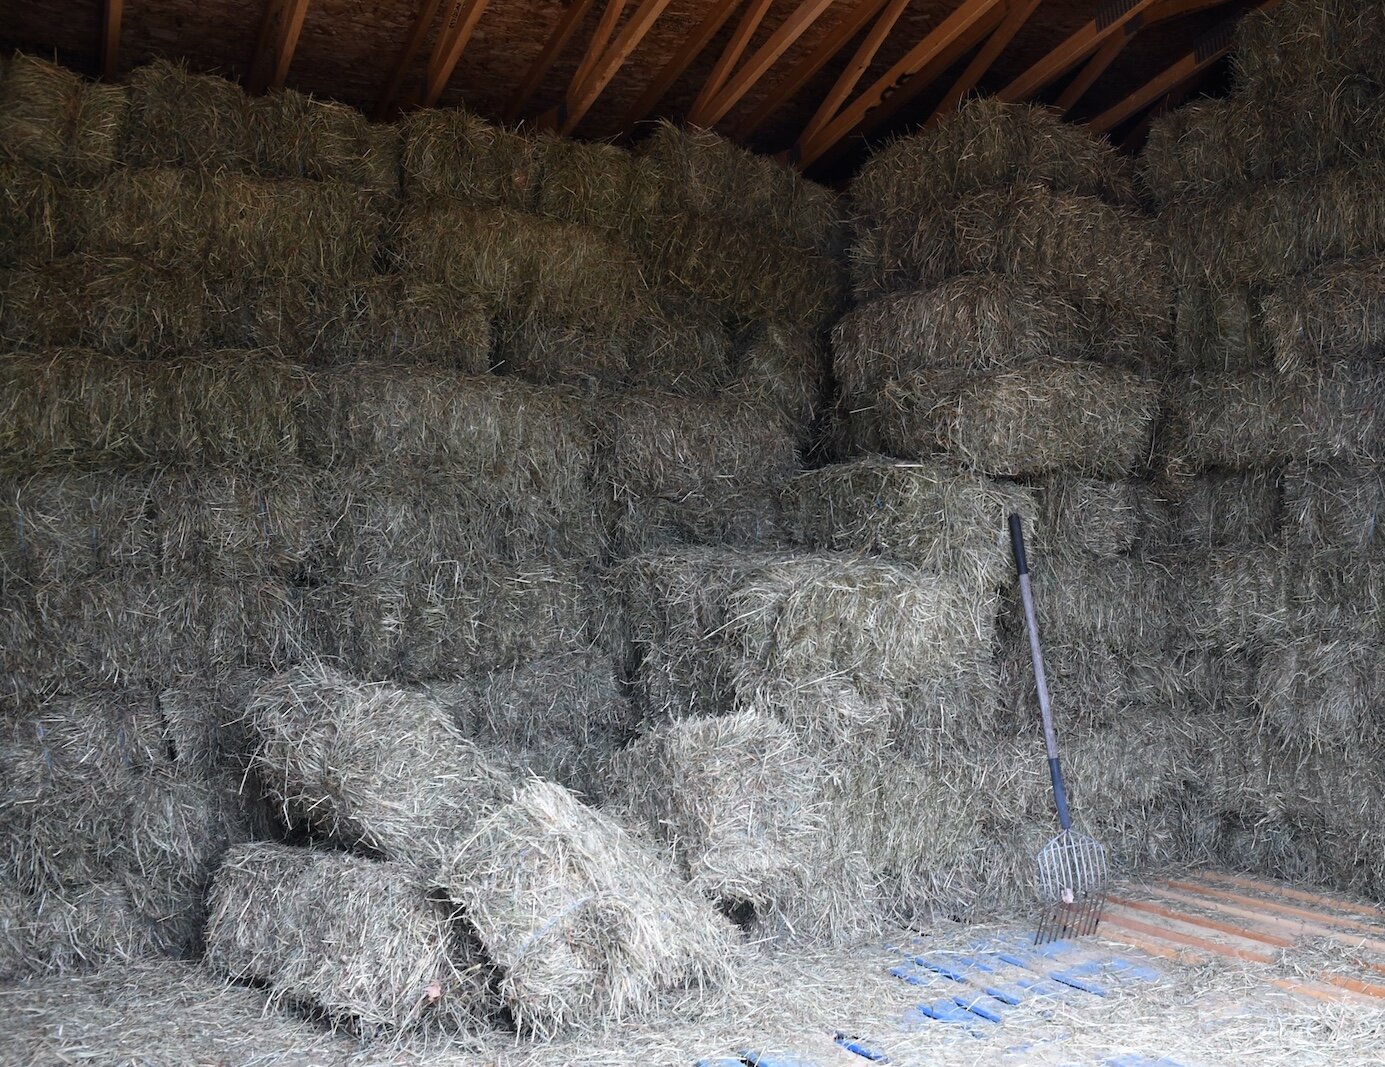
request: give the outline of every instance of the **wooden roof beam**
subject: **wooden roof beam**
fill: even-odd
[[[977,23],[1004,10],[1001,0],[966,0],[958,7],[812,138],[800,141],[793,154],[801,166],[807,166],[832,149],[853,131],[892,94],[922,71],[929,70],[944,57],[956,50],[952,62],[966,49],[958,47],[974,34]]]
[[[1002,22],[990,35],[953,86],[941,100],[925,122],[925,126],[934,125],[956,110],[963,98],[972,91],[1026,23],[1042,0],[1021,0],[1012,6]]]
[[[421,102],[422,107],[434,107],[449,82],[482,14],[488,5],[488,0],[452,0],[430,57]]]
[[[1148,11],[1146,18],[1148,25],[1226,5],[1233,0],[1162,0]]]
[[[739,5],[742,0],[716,0],[715,4],[643,91],[638,99],[626,113],[621,123],[622,131],[627,134],[655,108],[673,85],[697,58]]]
[[[825,35],[812,50],[799,61],[784,78],[780,79],[756,107],[735,129],[733,135],[738,140],[747,140],[780,108],[799,92],[825,65],[881,11],[888,0],[859,0],[852,10]]]
[[[101,76],[107,80],[112,80],[117,72],[119,44],[123,11],[123,0],[104,0],[101,35]]]
[[[541,51],[531,64],[506,109],[505,122],[512,124],[519,120],[524,110],[553,64],[566,47],[574,33],[589,10],[594,0],[571,0],[552,29]]]
[[[1090,126],[1098,132],[1108,133],[1159,100],[1185,82],[1208,68],[1230,50],[1237,18],[1228,18],[1199,40],[1193,51],[1090,121]],[[1277,6],[1280,0],[1261,0],[1250,9],[1266,10]]]
[[[409,70],[441,5],[441,0],[423,0],[407,41],[395,64],[390,80],[377,103],[375,111],[375,118],[382,121],[388,117]]]
[[[712,126],[719,122],[798,40],[832,4],[834,0],[803,0],[800,4],[733,76],[726,80],[698,119],[700,125]]]
[[[999,99],[1009,102],[1019,102],[1030,98],[1089,56],[1117,33],[1129,33],[1126,27],[1162,0],[1106,0],[1092,19],[1022,73],[996,95]]]
[[[248,92],[261,93],[269,89],[281,88],[284,84],[303,24],[309,0],[270,0],[263,17],[255,51],[246,81]]]
[[[771,5],[773,0],[751,0],[751,6],[746,10],[687,115],[687,121],[692,124],[706,125],[702,118],[703,111],[707,108],[725,83],[734,68],[741,58]]]
[[[626,5],[626,0],[608,0],[569,86],[569,93],[586,81],[609,43]]]
[[[1055,102],[1055,106],[1066,117],[1087,92],[1122,52],[1139,30],[1139,19],[1127,24],[1127,32],[1114,35],[1102,45],[1064,89]]]
[[[880,14],[829,92],[824,98],[802,133],[801,139],[805,140],[811,138],[836,115],[870,66],[883,42],[898,21],[909,0],[891,0],[887,8]]]
[[[574,81],[560,111],[559,130],[564,134],[571,133],[669,4],[670,0],[641,0],[640,4],[609,46],[592,66],[584,79]]]

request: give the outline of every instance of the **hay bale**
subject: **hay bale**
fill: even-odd
[[[76,73],[34,56],[15,54],[0,84],[0,153],[64,179],[79,180],[101,175],[115,165],[127,99],[123,87],[85,83]]]
[[[1034,600],[1041,631],[1059,642],[1157,654],[1168,640],[1172,607],[1166,589],[1166,571],[1162,562],[1128,557],[1097,557],[1060,551],[1046,553],[1034,552],[1031,567]],[[1023,633],[1023,613],[1018,597],[1011,597],[1007,606],[1007,628],[1016,635]]]
[[[73,239],[70,229],[64,224],[60,186],[53,178],[30,166],[0,159],[0,267],[33,262],[41,262],[68,250]]]
[[[45,969],[65,973],[96,969],[110,964],[121,965],[142,957],[167,956],[154,923],[136,909],[126,892],[117,885],[95,884],[50,890],[36,895],[31,937],[42,944],[46,962]]]
[[[781,422],[734,399],[695,401],[653,393],[629,393],[601,404],[598,414],[598,476],[612,508],[613,539],[620,555],[667,543],[720,543],[762,544],[773,538],[779,522],[773,506],[779,488],[799,466],[793,437]]]
[[[1107,481],[1058,471],[1033,481],[1030,490],[1037,501],[1037,529],[1031,522],[1032,538],[1040,554],[1090,555],[1099,557],[1120,556],[1147,545],[1164,543],[1167,539],[1169,516],[1163,494],[1148,483],[1133,480]]]
[[[426,109],[412,112],[400,123],[401,157],[404,195],[411,201],[427,202],[451,197],[478,206],[507,208],[517,212],[532,211],[537,205],[544,158],[540,142],[523,133],[494,126],[464,109],[434,110]]]
[[[1374,555],[1385,541],[1385,533],[1378,529],[1385,504],[1385,470],[1377,461],[1346,465],[1298,463],[1288,465],[1283,474],[1283,507],[1286,538],[1292,548],[1304,553],[1336,552]]]
[[[849,195],[857,216],[871,226],[899,216],[919,218],[935,214],[969,193],[1020,183],[1045,185],[1061,192],[1098,197],[1115,205],[1133,205],[1136,201],[1133,178],[1125,161],[1105,142],[1080,127],[1063,123],[1056,113],[1040,105],[1003,103],[991,97],[973,97],[962,102],[957,112],[924,133],[897,139],[873,154],[854,179]]]
[[[1161,433],[1165,465],[1175,475],[1186,475],[1215,466],[1233,470],[1270,466],[1294,460],[1326,462],[1370,457],[1377,449],[1380,432],[1376,424],[1381,377],[1373,366],[1356,362],[1342,362],[1284,372],[1254,371],[1222,376],[1192,376],[1170,388],[1168,420]]]
[[[290,90],[279,89],[248,101],[246,117],[247,134],[253,151],[253,172],[262,177],[276,179],[304,179],[344,183],[395,196],[400,195],[400,138],[394,126],[373,125],[355,108]]]
[[[1257,99],[1278,99],[1321,87],[1326,89],[1354,76],[1377,77],[1380,49],[1385,46],[1385,19],[1373,5],[1364,5],[1347,0],[1292,0],[1274,10],[1248,12],[1236,25],[1233,58],[1238,94]]]
[[[613,233],[620,233],[625,225],[629,209],[630,185],[634,177],[635,163],[629,152],[617,145],[585,142],[561,136],[540,134],[534,149],[540,161],[536,211],[548,217]]]
[[[0,338],[10,347],[86,347],[111,354],[156,359],[198,347],[206,334],[208,293],[204,282],[194,273],[124,256],[68,255],[45,264],[7,271],[0,275]]]
[[[486,1027],[492,1007],[485,992],[482,968],[467,949],[448,906],[431,897],[415,872],[401,865],[381,863],[345,854],[271,844],[250,844],[232,850],[218,872],[211,891],[206,960],[211,967],[232,978],[266,985],[272,1004],[307,1004],[322,1010],[332,1023],[350,1025],[370,1037],[379,1029],[394,1032],[419,1029],[454,1035]]]
[[[252,353],[222,351],[211,357],[191,357],[156,363],[140,363],[108,357],[83,349],[58,349],[0,357],[0,454],[31,461],[78,458],[100,452],[106,461],[167,459],[213,463],[254,460],[272,464],[292,458],[298,448],[298,397],[306,382],[299,370]]]
[[[1381,634],[1385,616],[1385,567],[1377,559],[1329,551],[1296,557],[1288,577],[1292,631],[1303,634],[1354,633],[1374,641]]]
[[[248,172],[253,167],[254,151],[250,135],[248,98],[237,83],[215,76],[191,74],[183,65],[158,59],[131,72],[128,79],[129,107],[121,143],[122,162],[135,167],[184,167],[210,171]]]
[[[1014,371],[972,375],[956,371],[918,372],[887,384],[880,396],[877,414],[889,451],[903,458],[922,458],[941,452],[950,453],[969,466],[991,475],[1017,477],[1066,470],[1098,477],[1121,478],[1136,470],[1148,457],[1153,418],[1158,410],[1158,391],[1153,383],[1127,370],[1062,360],[1030,363]]]
[[[1066,730],[1077,731],[1130,721],[1141,722],[1166,713],[1181,695],[1181,677],[1163,649],[1114,648],[1104,642],[1084,643],[1081,637],[1071,637],[1053,625],[1043,628],[1045,670],[1052,706]],[[1017,634],[1005,643],[997,659],[1003,719],[1011,733],[1031,735],[1040,716],[1028,642]]]
[[[1385,259],[1370,258],[1335,264],[1286,281],[1263,294],[1258,307],[1266,347],[1279,368],[1286,369],[1340,359],[1377,359],[1385,345]]]
[[[660,992],[692,985],[702,988],[728,985],[734,951],[732,935],[707,906],[690,897],[661,858],[647,850],[612,819],[583,805],[560,786],[535,780],[518,791],[513,802],[487,818],[452,855],[438,882],[464,915],[499,973],[499,991],[519,1030],[547,1036],[565,1029],[634,1017],[653,1006]]]
[[[28,976],[38,970],[41,965],[43,949],[38,943],[33,931],[34,921],[34,905],[29,895],[11,879],[0,879],[0,980],[9,983]]]
[[[1284,515],[1283,480],[1279,471],[1272,468],[1230,472],[1208,472],[1196,478],[1169,482],[1162,488],[1169,504],[1170,521],[1166,534],[1169,545],[1200,549],[1261,546],[1279,541]]]
[[[196,266],[212,277],[235,277],[256,274],[297,277],[348,279],[372,275],[386,224],[386,198],[341,182],[294,180],[273,181],[236,174],[211,174],[171,168],[130,168],[116,171],[73,205],[74,225],[83,251],[145,257],[168,266]]]
[[[1381,706],[1381,652],[1372,642],[1350,633],[1287,638],[1270,643],[1256,677],[1255,700],[1262,717],[1290,744],[1309,746],[1359,746],[1375,735],[1380,725],[1376,709]]]
[[[562,317],[577,317],[594,326],[620,324],[634,312],[651,307],[643,285],[639,259],[621,244],[593,229],[498,207],[479,207],[456,202],[406,205],[401,221],[397,253],[401,272],[427,282],[443,284],[479,298],[494,311],[521,305]]]
[[[443,708],[422,694],[383,683],[360,682],[323,665],[307,665],[268,679],[255,693],[244,713],[255,744],[250,767],[288,824],[315,828],[341,845],[427,866],[440,860],[494,807],[509,795],[511,784],[477,747],[463,737]]]
[[[799,439],[805,443],[819,411],[825,392],[824,367],[821,347],[810,333],[790,324],[763,320],[738,333],[730,358],[734,376],[727,387],[727,393],[786,421],[789,425],[799,428]]]
[[[882,457],[869,457],[800,474],[785,485],[782,496],[786,521],[795,543],[816,550],[868,553],[937,573],[974,577],[981,585],[1000,584],[1013,570],[1007,532],[1008,514],[1018,511],[1033,525],[1035,498],[1024,488],[986,478],[944,461],[900,464]]]
[[[681,720],[655,729],[621,752],[613,760],[613,797],[608,806],[670,848],[689,886],[716,904],[723,913],[776,913],[782,900],[803,892],[814,872],[815,848],[825,829],[818,809],[821,769],[786,727],[759,712],[747,711],[732,715]]]
[[[1170,560],[1169,597],[1178,606],[1173,637],[1178,647],[1233,651],[1254,647],[1284,635],[1291,617],[1292,575],[1288,560],[1277,545],[1254,550],[1217,550],[1194,554],[1182,553]]]

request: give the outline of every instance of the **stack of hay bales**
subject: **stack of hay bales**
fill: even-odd
[[[1378,821],[1366,814],[1385,781],[1385,754],[1380,750],[1379,601],[1375,547],[1382,441],[1378,426],[1381,282],[1385,235],[1373,206],[1384,149],[1385,90],[1377,74],[1385,20],[1378,5],[1293,2],[1243,18],[1236,43],[1234,85],[1228,97],[1183,108],[1156,123],[1142,161],[1142,178],[1168,225],[1178,289],[1177,361],[1183,373],[1170,383],[1171,417],[1162,454],[1183,514],[1181,536],[1201,549],[1194,559],[1180,558],[1185,643],[1219,679],[1211,694],[1220,724],[1200,749],[1222,744],[1240,756],[1200,766],[1202,803],[1221,816],[1218,841],[1224,860],[1285,877],[1311,878],[1381,895],[1385,877]]]

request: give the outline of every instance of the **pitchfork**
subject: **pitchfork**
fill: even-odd
[[[1047,752],[1049,770],[1061,832],[1042,846],[1036,857],[1037,889],[1044,908],[1035,937],[1036,946],[1070,936],[1084,936],[1096,932],[1106,900],[1108,872],[1105,848],[1094,838],[1073,830],[1061,768],[1024,546],[1021,517],[1011,513],[1009,520],[1012,548],[1016,563]]]

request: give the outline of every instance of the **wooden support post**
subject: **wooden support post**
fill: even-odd
[[[731,72],[741,58],[771,5],[773,0],[751,0],[751,6],[746,10],[703,87],[694,102],[687,116],[688,123],[702,125],[701,113],[708,106],[725,83]]]
[[[586,77],[570,86],[559,128],[564,135],[570,133],[586,114],[617,72],[667,7],[670,0],[642,0],[639,6],[617,35],[614,40],[592,66]]]
[[[441,4],[441,0],[423,0],[407,41],[395,64],[390,80],[377,103],[375,111],[375,118],[382,121],[389,117],[391,107],[398,96],[408,71],[418,53]]]
[[[1065,117],[1122,52],[1138,30],[1114,35],[1088,60],[1086,64],[1073,78],[1056,100],[1055,105]],[[1136,27],[1136,22],[1131,22],[1126,28]]]
[[[246,83],[249,92],[258,94],[272,88],[281,88],[285,81],[308,7],[308,0],[270,0],[262,21],[255,52],[250,65]]]

